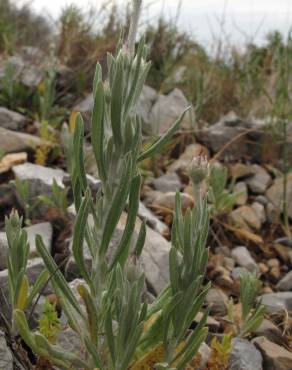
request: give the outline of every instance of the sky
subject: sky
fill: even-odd
[[[266,34],[271,31],[278,30],[286,35],[292,26],[292,0],[181,0],[181,6],[178,21],[178,25],[183,29],[191,34],[200,42],[208,46],[220,39],[227,43],[234,44],[242,44],[247,41],[253,41],[259,44],[263,43]],[[89,4],[99,6],[103,0],[31,0],[33,8],[38,12],[50,14],[54,18],[58,17],[63,7],[67,4],[74,3],[81,7],[86,8]],[[180,0],[144,0],[144,16],[148,19],[156,19],[162,14],[168,18],[175,17]],[[114,0],[122,6],[127,4],[127,0]],[[15,0],[20,3],[28,0]]]

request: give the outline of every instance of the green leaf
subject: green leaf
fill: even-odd
[[[43,259],[44,263],[50,274],[52,279],[60,289],[64,296],[70,303],[79,314],[80,316],[84,318],[84,315],[77,300],[73,294],[67,282],[62,274],[59,269],[59,268],[45,246],[40,235],[36,235],[36,247],[38,252]]]
[[[185,114],[190,108],[191,107],[189,107],[184,110],[180,116],[168,130],[158,139],[151,145],[151,147],[141,154],[138,158],[138,162],[142,161],[147,158],[160,151],[167,142],[173,135],[177,130],[178,129],[180,124],[183,119]]]

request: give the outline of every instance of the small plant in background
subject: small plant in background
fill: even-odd
[[[15,76],[16,67],[11,63],[7,63],[5,67],[4,74],[0,81],[0,105],[8,108],[12,110],[25,111],[32,94],[31,90],[23,85]]]
[[[52,208],[58,209],[61,215],[65,216],[67,213],[68,203],[67,194],[68,190],[66,189],[62,189],[57,183],[55,179],[53,179],[52,192],[51,196],[41,195],[38,197],[39,201],[40,201],[45,204]]]
[[[44,303],[42,316],[40,317],[39,322],[39,332],[46,337],[49,342],[51,343],[55,343],[61,330],[61,325],[56,309],[56,303],[51,303],[48,298],[46,298]]]
[[[257,278],[253,273],[245,272],[240,277],[240,304],[241,308],[239,322],[236,320],[234,312],[234,306],[232,302],[230,304],[228,308],[228,316],[229,320],[233,323],[233,329],[236,336],[242,337],[254,331],[259,327],[263,320],[265,311],[265,307],[259,302],[257,300],[261,285],[260,281]]]
[[[13,212],[9,218],[5,217],[5,228],[8,244],[7,267],[8,265],[8,283],[10,302],[12,306],[12,310],[17,309],[24,310],[30,306],[36,296],[44,285],[49,275],[47,271],[45,270],[41,273],[30,290],[28,278],[26,274],[26,271],[29,254],[29,245],[26,231],[22,227],[22,218],[18,216],[17,212]],[[16,335],[17,331],[15,320],[12,315],[11,331],[12,335]]]
[[[225,214],[231,211],[235,205],[237,197],[241,194],[231,192],[227,188],[228,173],[227,168],[222,165],[218,163],[213,163],[210,167],[208,179],[208,200],[210,204],[210,209],[211,215],[217,216],[220,215]]]
[[[213,338],[210,345],[212,351],[209,361],[208,359],[207,369],[218,370],[228,370],[229,368],[229,361],[230,355],[232,348],[232,335],[230,334],[224,334],[221,340],[221,341],[216,337]]]
[[[29,193],[29,184],[27,180],[21,180],[17,177],[15,180],[15,187],[16,193],[24,212],[24,222],[27,226],[31,224],[31,220],[32,212],[36,204],[32,204]]]
[[[44,120],[40,121],[39,135],[42,140],[42,144],[36,148],[35,153],[35,163],[39,165],[45,165],[47,162],[50,154],[52,150],[53,146],[56,141],[56,136],[54,131],[48,121]]]

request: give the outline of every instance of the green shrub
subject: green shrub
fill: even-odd
[[[84,126],[81,114],[77,115],[74,132],[74,159],[72,164],[71,179],[77,216],[75,221],[72,250],[74,259],[85,282],[80,284],[77,289],[83,304],[79,303],[49,252],[44,245],[40,236],[36,238],[37,249],[50,275],[52,285],[72,330],[77,332],[84,349],[85,357],[66,351],[58,345],[52,343],[38,331],[34,332],[30,330],[24,311],[15,306],[14,316],[20,335],[33,352],[55,365],[65,369],[77,368],[88,369],[114,369],[125,370],[132,367],[157,348],[162,348],[162,354],[155,362],[156,369],[176,368],[182,370],[193,357],[207,334],[206,322],[208,311],[204,313],[203,318],[193,331],[189,327],[202,306],[210,284],[204,286],[203,281],[208,259],[206,244],[209,222],[207,200],[202,196],[201,185],[207,170],[198,160],[192,165],[191,173],[194,178],[194,190],[198,196],[196,206],[182,216],[180,194],[176,195],[176,207],[169,260],[170,283],[150,306],[142,298],[145,287],[145,279],[139,268],[138,261],[143,249],[146,235],[146,222],[142,222],[133,251],[131,247],[139,204],[141,179],[138,169],[138,163],[158,151],[177,129],[183,117],[184,112],[168,131],[145,151],[141,153],[142,136],[140,119],[135,114],[135,105],[139,96],[150,65],[145,61],[146,51],[143,39],[138,45],[135,54],[135,37],[141,0],[135,0],[127,45],[119,41],[116,56],[108,55],[108,79],[103,82],[101,66],[97,64],[93,85],[94,105],[92,119],[91,140],[102,187],[94,199],[87,184],[84,163],[83,146]],[[117,224],[127,203],[128,213],[124,231],[110,257],[109,250]],[[83,254],[84,239],[91,255],[91,269],[86,266]],[[87,220],[90,213],[95,226],[89,227]],[[200,172],[199,178],[194,176]]]

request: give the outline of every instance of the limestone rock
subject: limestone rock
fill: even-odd
[[[283,178],[279,178],[274,181],[274,182],[272,186],[267,190],[266,194],[268,198],[275,207],[281,212],[283,207]],[[288,173],[287,186],[287,194],[288,214],[291,219],[292,217],[292,173],[290,173],[289,175]]]
[[[277,289],[281,291],[292,291],[292,270],[291,270],[279,281],[277,285]]]
[[[180,190],[182,185],[178,176],[176,173],[166,173],[166,174],[154,179],[153,184],[156,190],[163,192],[175,192]]]
[[[268,313],[283,312],[284,310],[288,311],[292,311],[292,292],[279,292],[277,293],[271,293],[263,294],[260,298],[262,304],[266,306],[266,309]]]
[[[6,154],[10,153],[23,152],[30,152],[35,150],[35,148],[43,144],[50,146],[53,145],[49,142],[43,140],[36,136],[19,132],[8,130],[4,128],[0,127],[0,148],[3,149]]]
[[[239,266],[246,268],[248,271],[253,272],[258,272],[258,268],[257,264],[246,247],[244,246],[238,246],[232,250],[231,255]]]
[[[249,188],[253,193],[258,194],[264,194],[268,187],[271,183],[272,181],[271,177],[268,173],[264,168],[256,164],[252,166],[252,167],[254,174],[246,180],[246,182]]]
[[[172,92],[167,95],[159,95],[155,103],[152,108],[150,115],[150,120],[152,124],[154,129],[154,133],[160,134],[166,131],[178,118],[183,111],[190,105],[183,94],[181,90],[175,88]],[[181,125],[190,126],[191,122],[191,117],[188,111],[185,116]]]
[[[263,370],[262,361],[263,361],[262,356],[258,349],[251,343],[245,339],[239,338],[234,338],[232,341],[232,349],[230,354],[229,363],[230,365],[229,370]]]
[[[1,330],[0,333],[0,370],[13,370],[13,358],[10,350],[7,345],[5,337],[5,335]]]
[[[26,121],[26,117],[19,113],[10,110],[4,107],[0,107],[0,127],[11,130],[19,130],[23,129],[24,126]]]
[[[263,365],[265,370],[291,370],[292,360],[292,353],[288,351],[284,348],[270,341],[264,337],[258,337],[253,340],[254,345],[261,351],[263,358]]]
[[[210,313],[213,315],[217,315],[222,316],[226,315],[227,312],[228,298],[227,296],[222,290],[214,288],[211,288],[208,292],[206,298],[206,302],[207,304],[210,309]]]
[[[237,182],[234,187],[234,192],[237,193],[238,193],[238,197],[236,199],[236,205],[237,205],[241,206],[246,204],[248,197],[248,192],[246,183],[242,181],[238,182]]]

